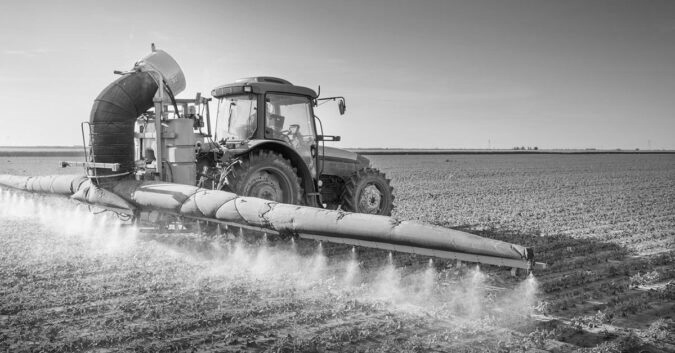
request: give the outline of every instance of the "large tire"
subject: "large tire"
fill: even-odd
[[[261,198],[282,203],[295,204],[301,204],[303,191],[300,179],[297,174],[296,169],[292,167],[291,163],[281,155],[275,152],[262,150],[252,152],[238,164],[234,168],[227,176],[228,184],[231,190],[239,195],[255,197]]]
[[[390,180],[386,179],[385,175],[376,169],[370,168],[365,168],[356,172],[346,181],[344,191],[342,195],[342,206],[345,211],[370,214],[390,216],[394,206],[393,203],[394,200],[393,189],[390,185]]]

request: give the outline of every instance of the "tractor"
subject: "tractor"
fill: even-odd
[[[198,186],[228,190],[241,195],[251,196],[289,204],[298,204],[370,214],[390,215],[393,207],[393,189],[383,173],[372,167],[368,159],[358,154],[341,149],[325,146],[326,141],[341,141],[339,136],[324,135],[321,122],[314,112],[314,108],[322,101],[332,100],[337,101],[340,114],[345,113],[345,99],[341,97],[319,98],[315,90],[295,85],[283,79],[271,77],[251,77],[212,89],[212,96],[217,99],[218,111],[215,129],[215,140],[202,144],[197,154]]]
[[[216,131],[212,131],[209,104],[213,100],[198,93],[196,99],[177,99],[173,94],[185,88],[183,72],[169,55],[153,48],[153,52],[137,63],[133,71],[117,73],[123,77],[104,90],[95,103],[89,125],[91,146],[86,157],[89,175],[99,181],[104,178],[110,163],[94,163],[98,161],[117,162],[119,156],[132,155],[122,170],[133,171],[138,180],[161,180],[232,192],[239,195],[256,197],[278,202],[377,215],[391,215],[394,197],[390,181],[363,156],[346,150],[325,146],[326,141],[341,141],[339,136],[324,135],[321,121],[314,113],[314,107],[325,101],[336,101],[341,115],[345,112],[345,97],[320,98],[314,90],[294,85],[283,79],[271,77],[254,77],[219,86],[212,90],[212,95],[217,101]],[[128,137],[112,126],[135,119],[134,141],[122,142]],[[155,84],[158,88],[153,107],[145,92]],[[101,136],[114,136],[114,141],[105,140]],[[129,110],[140,112],[136,119]],[[131,74],[143,70],[146,74]],[[127,105],[134,109],[119,109]]]
[[[403,221],[390,217],[394,198],[389,180],[364,157],[352,152],[325,146],[325,142],[341,140],[339,136],[324,135],[321,121],[313,112],[320,102],[337,101],[340,115],[345,113],[345,99],[341,97],[322,97],[312,89],[296,86],[285,80],[271,77],[252,77],[217,87],[212,92],[213,98],[203,98],[199,92],[194,99],[175,98],[185,87],[185,76],[173,58],[153,45],[151,53],[137,62],[130,71],[115,73],[122,75],[100,92],[94,102],[89,121],[82,124],[85,162],[62,162],[62,166],[84,166],[86,175],[26,176],[0,175],[0,186],[33,192],[66,195],[79,202],[109,211],[134,224],[149,224],[164,229],[172,222],[174,230],[196,228],[199,233],[203,221],[207,226],[232,226],[267,233],[451,259],[527,269],[546,266],[535,262],[532,249],[452,229],[411,221]],[[210,104],[215,98],[217,102],[215,129],[211,129]]]

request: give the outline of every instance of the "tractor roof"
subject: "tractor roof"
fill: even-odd
[[[252,93],[264,94],[268,92],[287,93],[308,96],[315,99],[318,96],[314,90],[304,87],[296,86],[285,80],[280,78],[262,76],[260,77],[253,77],[240,79],[232,83],[219,86],[213,89],[211,93],[213,97],[218,98],[229,95]]]

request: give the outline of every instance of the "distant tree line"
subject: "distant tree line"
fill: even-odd
[[[528,147],[522,146],[520,147],[516,146],[512,148],[514,149],[512,150],[538,150],[538,147],[536,146],[533,147],[529,146]]]

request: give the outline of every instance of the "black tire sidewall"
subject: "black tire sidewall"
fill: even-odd
[[[352,192],[345,193],[345,197],[351,197],[351,203],[355,206],[353,210],[349,209],[346,211],[361,213],[365,213],[358,209],[359,205],[359,200],[363,192],[368,185],[375,185],[380,193],[381,197],[381,208],[377,215],[381,215],[390,216],[393,209],[393,196],[390,184],[378,170],[365,170],[366,176],[358,179],[358,171],[352,178],[357,178],[354,184]]]
[[[238,195],[247,196],[250,189],[260,177],[260,172],[268,172],[277,176],[280,182],[284,182],[288,191],[285,195],[281,203],[300,204],[302,191],[298,176],[288,160],[277,154],[272,152],[264,152],[261,154],[251,154],[246,161],[241,164],[246,167],[237,167],[234,171],[237,176],[237,180],[234,190]],[[284,189],[283,184],[280,188]]]

